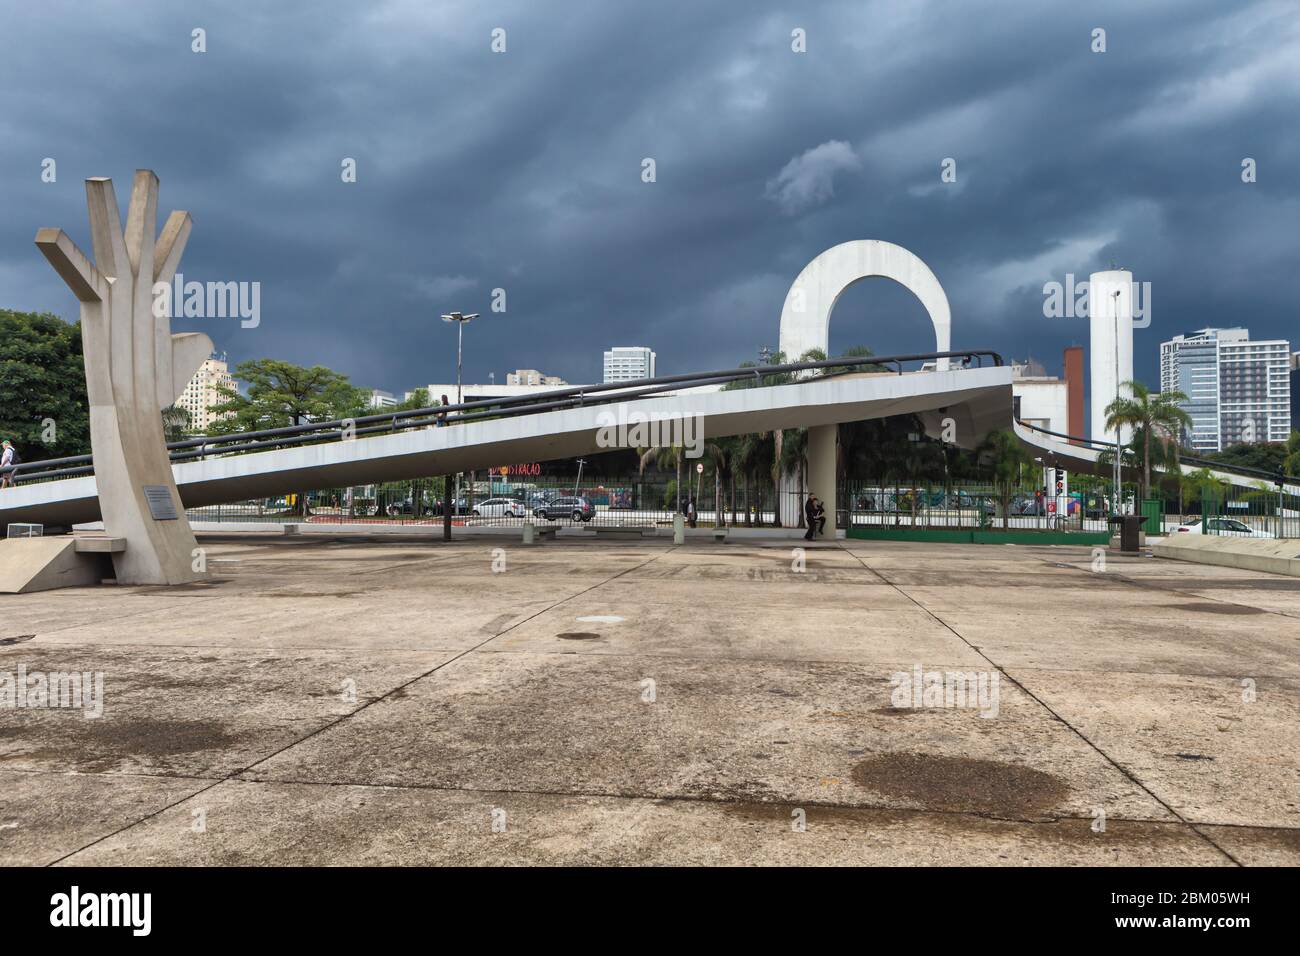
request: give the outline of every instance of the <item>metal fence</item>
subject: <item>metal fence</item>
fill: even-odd
[[[1105,493],[1086,491],[1052,496],[1028,485],[1008,490],[984,483],[877,483],[853,480],[840,487],[840,526],[1088,531],[1107,531],[1112,502]],[[452,523],[454,527],[520,527],[528,520],[540,525],[645,528],[670,525],[677,509],[676,480],[662,476],[599,478],[536,477],[525,481],[479,474],[471,480],[466,474],[453,498]],[[443,524],[443,478],[428,478],[372,485],[307,491],[307,515],[302,514],[300,494],[188,509],[189,520],[200,523],[333,524],[389,526],[431,526]],[[1300,538],[1300,498],[1273,490],[1228,488],[1179,502],[1168,497],[1136,501],[1128,488],[1120,510],[1149,515],[1147,533],[1201,533],[1260,538]],[[696,495],[696,526],[774,527],[777,496],[770,482],[737,484],[733,498],[730,486],[722,486],[717,507],[711,479],[696,485],[693,475],[689,484],[683,481],[682,505]],[[786,516],[801,514],[799,492],[787,491]]]
[[[991,484],[971,483],[938,484],[900,481],[888,484],[848,482],[842,493],[841,509],[853,526],[911,527],[928,529],[993,528],[1092,531],[1107,531],[1110,512],[1109,500],[1101,495],[1083,493],[1048,495],[1029,485],[1003,489]]]
[[[1300,497],[1275,487],[1269,488],[1261,483],[1261,488],[1247,489],[1233,487],[1218,489],[1220,493],[1202,495],[1197,513],[1187,516],[1178,533],[1197,533],[1236,537],[1287,539],[1300,538]]]
[[[467,475],[452,496],[451,520],[454,527],[520,527],[526,522],[563,526],[650,528],[671,524],[677,508],[676,480],[662,477],[581,478],[538,477],[523,481],[501,477],[483,478],[481,472],[472,481]],[[346,488],[324,489],[272,498],[186,509],[189,520],[199,523],[343,524],[385,526],[439,526],[443,524],[444,480],[439,477]],[[712,482],[705,482],[697,491],[695,481],[683,482],[683,510],[691,495],[696,495],[696,526],[772,526],[775,496],[772,487],[736,487],[734,501],[730,487],[722,488],[720,507],[716,507]],[[301,496],[306,498],[308,508],[303,516]]]

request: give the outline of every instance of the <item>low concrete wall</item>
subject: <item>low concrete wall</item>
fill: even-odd
[[[1151,543],[1151,551],[1157,557],[1296,576],[1300,576],[1300,539],[1270,539],[1238,538],[1216,535],[1172,534]]]
[[[856,526],[847,533],[850,538],[869,540],[906,541],[934,543],[1045,545],[1087,545],[1106,544],[1110,539],[1109,532],[1080,532],[1019,529],[1013,528],[1005,531],[996,529],[936,529],[878,526]]]
[[[388,524],[301,522],[213,522],[193,521],[192,526],[196,533],[222,534],[241,533],[276,534],[310,534],[402,535],[441,538],[443,533],[442,524]],[[622,534],[672,538],[672,527],[668,525],[642,528],[634,527],[599,526],[601,530],[585,525],[553,525],[538,521],[535,526],[539,532],[550,529],[565,537],[599,538],[602,534],[617,535]],[[727,529],[728,540],[786,540],[803,539],[804,529],[779,527],[757,528],[731,527]],[[521,539],[522,525],[474,526],[453,525],[453,538],[486,537]],[[713,528],[686,528],[687,539],[714,539]],[[102,524],[77,525],[78,530],[97,530]],[[838,529],[833,537],[842,540],[846,536],[843,529]]]

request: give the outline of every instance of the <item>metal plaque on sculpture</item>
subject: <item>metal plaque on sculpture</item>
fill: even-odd
[[[178,520],[179,516],[168,486],[146,485],[143,489],[153,520]]]

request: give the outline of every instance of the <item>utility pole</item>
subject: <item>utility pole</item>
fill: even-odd
[[[579,458],[577,461],[578,468],[577,477],[575,480],[574,497],[578,497],[583,466],[586,464],[585,459]]]

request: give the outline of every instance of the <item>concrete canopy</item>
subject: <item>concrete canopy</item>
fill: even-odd
[[[780,323],[780,348],[789,361],[797,361],[807,350],[817,348],[827,355],[830,317],[836,303],[845,290],[862,280],[875,277],[892,279],[911,291],[927,310],[935,331],[935,351],[950,351],[951,315],[947,296],[935,275],[921,259],[905,248],[883,240],[854,240],[831,247],[814,258],[799,274],[786,297]],[[937,369],[947,369],[947,359],[938,359]]]

